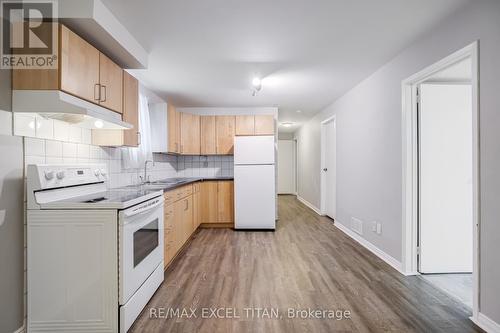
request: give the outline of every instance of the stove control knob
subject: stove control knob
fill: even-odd
[[[55,175],[54,171],[45,171],[45,179],[47,180],[51,180],[53,179]]]
[[[65,172],[63,171],[59,171],[61,172],[57,172],[56,177],[57,175],[57,179],[62,180],[65,176]]]
[[[106,175],[107,174],[105,169],[101,169],[100,172],[101,175],[105,177]]]
[[[99,169],[96,169],[94,172],[95,176],[98,177],[102,174],[101,173]]]

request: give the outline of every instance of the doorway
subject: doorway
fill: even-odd
[[[403,81],[403,268],[407,275],[420,275],[426,280],[471,308],[473,318],[477,318],[479,299],[479,281],[478,277],[479,257],[479,203],[478,188],[479,180],[478,163],[479,159],[478,140],[478,75],[478,44],[474,43]]]
[[[297,170],[296,163],[297,159],[296,156],[297,154],[296,141],[292,139],[293,140],[278,140],[278,194],[291,194],[296,195],[296,177]]]
[[[336,119],[335,116],[329,118],[321,123],[321,201],[321,213],[335,220],[336,216],[336,161],[337,155],[336,146],[336,141],[337,137],[336,132]]]
[[[472,185],[472,102],[470,58],[467,58],[437,73],[417,87],[419,176],[418,181],[419,200],[418,237],[418,271],[431,283],[450,294],[472,308],[472,267],[473,247]]]

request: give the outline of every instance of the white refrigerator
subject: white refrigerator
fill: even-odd
[[[276,191],[275,168],[275,136],[236,136],[234,143],[234,177],[235,199],[235,229],[265,229],[274,230],[276,226]]]

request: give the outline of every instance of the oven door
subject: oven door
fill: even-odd
[[[164,250],[164,226],[163,197],[161,196],[127,209],[120,212],[119,219],[119,304],[123,306],[147,279],[159,265],[163,263]]]

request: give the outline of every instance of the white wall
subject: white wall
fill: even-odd
[[[23,251],[24,246],[23,199],[23,138],[12,136],[11,91],[11,72],[7,70],[0,70],[0,296],[0,332],[13,332],[23,326],[24,312],[24,301],[23,292],[24,288]]]
[[[337,213],[339,222],[348,225],[351,215],[368,222],[375,220],[382,223],[383,235],[367,232],[363,237],[376,246],[398,260],[402,257],[402,207],[401,102],[401,81],[413,74],[471,43],[475,40],[480,39],[480,96],[481,230],[481,270],[480,275],[481,291],[480,312],[500,324],[500,266],[497,261],[500,250],[500,173],[500,152],[499,148],[500,136],[500,2],[492,0],[476,0],[452,15],[373,74],[325,109],[295,133],[299,141],[299,195],[318,207],[320,203],[320,122],[333,114],[337,115],[337,170],[338,188]]]

